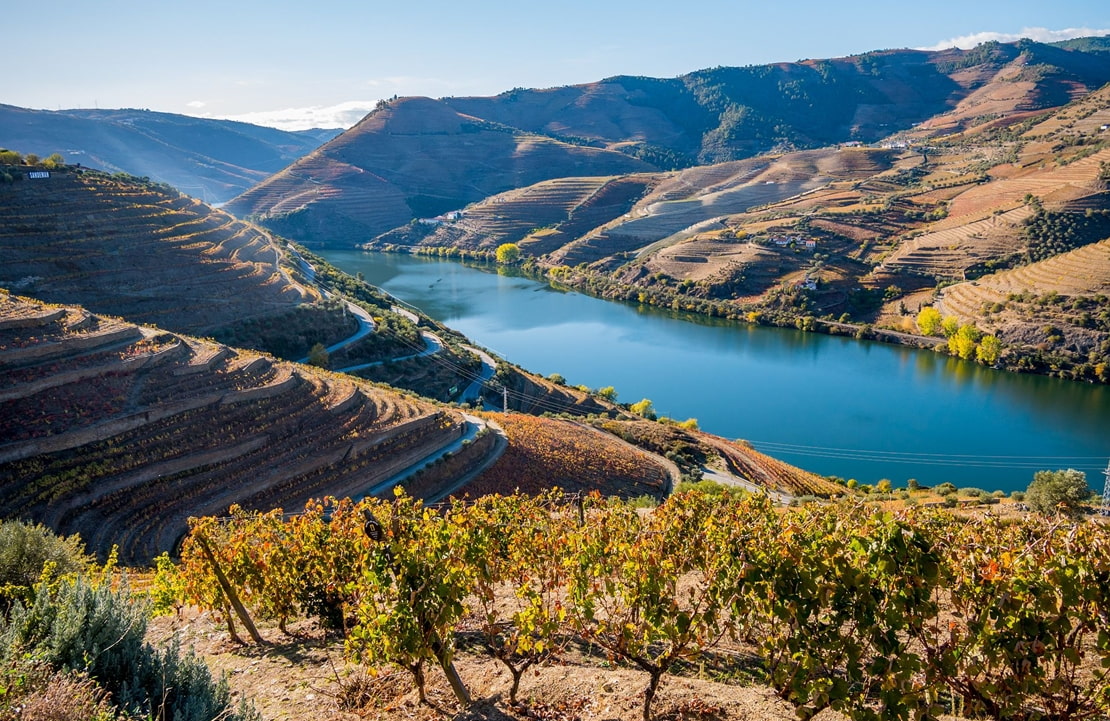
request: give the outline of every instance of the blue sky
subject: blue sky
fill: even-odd
[[[397,95],[488,95],[515,87],[546,87],[588,82],[619,74],[670,77],[701,68],[840,56],[884,48],[971,45],[982,39],[1110,34],[1110,3],[1100,0],[934,0],[912,4],[858,0],[730,1],[685,2],[574,0],[546,3],[464,0],[422,2],[238,0],[180,2],[156,0],[5,0],[5,60],[0,71],[0,102],[31,108],[131,107],[215,117],[232,117],[289,128],[350,125],[380,98]]]

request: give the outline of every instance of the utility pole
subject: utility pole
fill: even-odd
[[[1101,502],[1100,514],[1104,516],[1110,516],[1110,460],[1108,462],[1106,470],[1103,472],[1106,479],[1104,485]]]
[[[508,397],[507,386],[503,385],[502,389],[503,393],[503,412],[507,414],[509,409],[508,406]],[[1107,477],[1110,479],[1110,476]],[[1107,481],[1110,483],[1110,480]]]

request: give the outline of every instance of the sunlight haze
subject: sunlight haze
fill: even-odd
[[[40,109],[134,107],[208,117],[229,118],[286,128],[350,127],[380,99],[398,95],[457,96],[495,94],[514,87],[547,87],[589,82],[620,74],[671,77],[706,67],[768,63],[814,57],[835,57],[894,47],[933,48],[1028,36],[1043,40],[1110,33],[1110,6],[1096,0],[959,2],[943,0],[922,8],[859,0],[833,4],[809,0],[788,4],[711,1],[691,4],[567,2],[543,7],[485,1],[470,3],[424,2],[387,4],[346,2],[293,3],[286,1],[156,3],[116,0],[95,3],[46,0],[33,3],[12,3],[4,10],[8,27],[22,29],[8,41],[9,56],[26,59],[5,71],[3,103]]]

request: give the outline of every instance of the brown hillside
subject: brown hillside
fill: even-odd
[[[185,531],[189,516],[225,513],[232,503],[254,508],[297,507],[310,497],[363,494],[462,435],[469,424],[458,414],[356,379],[94,315],[78,307],[50,307],[4,293],[0,307],[0,516],[39,519],[61,533],[80,533],[91,549],[103,554],[118,543],[123,561],[143,564],[160,551],[171,549]],[[475,454],[489,452],[489,446],[473,445]]]
[[[501,192],[558,177],[591,175],[606,176],[653,169],[650,165],[623,154],[590,147],[578,146],[502,126],[456,112],[442,102],[424,98],[400,98],[372,113],[347,132],[228,204],[228,209],[240,216],[259,216],[269,227],[306,242],[337,244],[362,242],[417,217],[430,217]]]
[[[4,257],[0,286],[54,302],[80,304],[92,310],[178,331],[201,334],[247,317],[285,314],[301,303],[319,299],[317,291],[295,282],[281,265],[282,253],[265,232],[163,186],[89,172],[57,169],[41,180],[21,177],[15,182],[0,185],[0,250]]]
[[[1047,348],[1062,347],[1082,356],[1110,347],[1110,314],[1107,310],[1107,297],[1110,293],[1110,238],[1029,265],[985,276],[978,280],[957,284],[944,289],[936,304],[942,313],[956,316],[963,322],[974,322],[982,330],[996,334],[1004,341],[1013,345]],[[1101,374],[1104,380],[1110,380],[1110,372],[1104,364]]]
[[[583,423],[517,414],[492,414],[491,419],[506,431],[509,443],[507,450],[490,469],[458,491],[472,495],[515,492],[537,493],[556,486],[570,492],[600,491],[604,494],[629,498],[648,495],[662,500],[679,479],[679,471],[674,464]]]

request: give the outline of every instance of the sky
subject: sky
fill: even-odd
[[[231,118],[288,129],[351,126],[381,99],[399,95],[453,96],[494,94],[516,87],[540,88],[590,82],[620,74],[672,77],[703,68],[846,56],[878,49],[969,47],[986,40],[1053,39],[1110,34],[1110,3],[1105,0],[934,0],[912,3],[871,0],[720,0],[656,1],[561,0],[557,3],[417,0],[321,0],[294,2],[285,0],[0,0],[5,27],[5,62],[0,65],[0,103],[39,109],[90,108],[139,108],[207,117]]]

